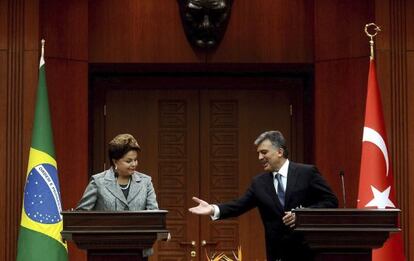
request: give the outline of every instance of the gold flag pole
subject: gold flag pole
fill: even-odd
[[[369,40],[370,46],[370,59],[373,60],[374,58],[374,38],[381,30],[379,26],[378,26],[374,23],[370,23],[365,25],[365,32],[368,37],[370,37],[370,42]],[[374,32],[372,33],[369,32],[369,29],[372,28]]]

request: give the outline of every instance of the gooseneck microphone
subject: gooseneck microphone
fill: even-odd
[[[344,176],[344,172],[342,169],[339,173],[341,180],[342,191],[343,201],[343,208],[346,208],[346,201],[345,186]]]

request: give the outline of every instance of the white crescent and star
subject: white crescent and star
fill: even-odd
[[[386,176],[388,176],[389,170],[389,165],[388,152],[385,141],[384,140],[380,134],[375,130],[371,128],[365,127],[364,126],[363,133],[363,137],[362,142],[370,142],[377,146],[383,154],[386,165]]]
[[[389,165],[388,152],[386,144],[384,140],[380,134],[375,130],[371,128],[364,127],[363,133],[363,137],[362,142],[370,142],[379,148],[383,155],[386,165],[386,176],[388,176],[389,170]],[[384,209],[387,207],[391,207],[395,208],[395,206],[389,198],[390,191],[392,186],[388,186],[384,191],[380,191],[371,184],[371,189],[374,197],[371,201],[366,204],[365,207],[376,207],[380,209]]]
[[[373,186],[371,184],[371,189],[373,193],[374,197],[371,201],[367,203],[366,207],[377,207],[380,209],[384,209],[387,207],[391,207],[395,208],[395,206],[393,203],[389,198],[389,197],[391,186],[389,186],[383,191],[382,192],[378,190]]]

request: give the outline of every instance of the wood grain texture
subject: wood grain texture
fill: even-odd
[[[32,61],[37,59],[37,52],[27,52],[25,48],[26,39],[30,38],[30,34],[36,31],[38,26],[36,22],[29,24],[24,21],[34,21],[29,17],[36,17],[37,9],[33,9],[23,1],[0,1],[0,94],[1,98],[0,105],[0,120],[3,124],[0,130],[0,141],[3,145],[0,151],[1,164],[5,169],[5,176],[0,183],[1,194],[0,205],[1,212],[0,217],[0,248],[5,251],[0,251],[0,260],[15,260],[19,224],[20,224],[21,205],[27,165],[28,139],[25,128],[31,125],[31,119],[26,118],[26,113],[32,114],[33,110],[32,104],[33,96],[29,101],[25,99],[26,95],[33,92],[37,76],[38,63]],[[30,4],[36,5],[36,1],[32,0]]]
[[[6,0],[0,0],[0,50],[4,50],[7,48],[8,34],[8,1]]]
[[[390,108],[392,125],[388,125],[391,132],[391,158],[393,166],[394,176],[398,206],[403,209],[409,209],[408,186],[408,171],[409,165],[408,142],[408,125],[409,117],[407,109],[408,105],[407,94],[408,87],[407,82],[407,58],[406,54],[407,38],[406,1],[404,0],[390,1],[389,23],[390,35],[389,34],[390,44],[390,56],[389,64],[391,85],[390,88],[391,104]],[[403,233],[405,241],[405,248],[409,248],[408,241],[408,235],[406,229],[409,224],[410,217],[407,212],[403,212],[401,216],[401,224],[404,232]]]
[[[233,62],[237,63],[246,62],[258,63],[262,62],[285,63],[309,63],[313,61],[313,1],[307,0],[295,0],[291,1],[275,0],[260,0],[256,1],[242,0],[234,1],[232,12],[227,30],[222,42],[216,50],[210,53],[207,57],[207,62],[211,63],[224,62]]]
[[[414,30],[412,26],[414,23],[414,2],[412,1],[405,1],[406,7],[405,5],[405,10],[406,20],[405,27],[407,40],[406,45],[407,50],[413,51],[414,49],[414,34],[413,32]]]
[[[132,62],[164,62],[168,63],[187,62],[197,63],[204,61],[205,57],[203,54],[199,54],[192,49],[184,33],[179,15],[178,1],[163,1],[162,3],[151,1],[145,1],[123,0],[121,5],[118,0],[91,0],[89,4],[89,58],[90,62],[123,62],[127,63]]]
[[[403,197],[403,201],[406,201],[408,208],[403,210],[408,219],[405,225],[406,245],[407,260],[411,260],[414,255],[414,244],[411,242],[414,242],[414,215],[413,198],[410,192],[414,191],[414,175],[413,171],[414,145],[414,121],[412,120],[414,113],[414,105],[412,102],[408,102],[407,107],[407,115],[411,119],[407,121],[407,130],[409,134],[407,142],[408,166],[408,170],[405,187],[407,188],[407,191],[404,191]],[[414,86],[414,52],[411,51],[407,53],[407,73],[410,77],[407,78],[407,86]],[[407,101],[414,101],[414,89],[411,87],[407,89]]]
[[[22,166],[24,173],[24,177],[23,182],[25,182],[25,177],[27,170],[29,151],[30,150],[32,133],[34,114],[36,95],[38,84],[39,53],[37,49],[32,51],[25,51],[24,56],[23,79],[23,99],[24,103],[22,104],[23,108],[22,129]]]
[[[390,48],[390,43],[391,45],[390,36],[390,23],[389,19],[390,19],[389,15],[390,9],[389,11],[390,2],[391,0],[383,0],[379,1],[375,1],[375,19],[371,20],[374,21],[381,28],[381,32],[375,38],[375,43],[376,51],[382,50],[382,51],[391,49]],[[368,44],[367,47],[368,49]]]
[[[87,47],[88,43],[88,0],[67,0],[61,1],[45,0],[41,0],[39,9],[40,23],[40,37],[46,39],[46,51],[45,55],[48,57],[73,59],[74,60],[88,60],[88,51]]]
[[[216,50],[208,52],[193,49],[187,41],[182,26],[176,1],[165,1],[162,8],[150,1],[124,1],[122,6],[115,0],[89,1],[90,62],[141,62],[192,63],[217,62],[265,62],[298,63],[311,62],[313,57],[312,44],[312,11],[312,1],[279,1],[263,0],[251,2],[247,0],[235,1],[227,31],[222,42]]]
[[[89,157],[88,148],[89,141],[88,132],[88,85],[87,76],[88,70],[85,62],[48,58],[46,61],[46,72],[49,95],[49,99],[56,155],[62,199],[62,207],[64,210],[74,208],[79,200],[88,181],[88,161]],[[70,260],[85,260],[85,253],[70,244],[69,249]]]
[[[364,31],[364,25],[374,20],[374,8],[373,1],[352,1],[330,0],[322,0],[320,1],[315,1],[315,60],[317,61],[366,56],[369,55],[369,50],[368,39]]]
[[[17,246],[18,230],[20,223],[20,218],[23,186],[25,179],[25,170],[22,164],[23,146],[22,142],[23,140],[22,130],[23,120],[23,75],[24,53],[24,40],[25,36],[24,29],[24,21],[25,17],[24,8],[24,0],[8,1],[8,43],[7,56],[6,93],[5,97],[6,101],[6,109],[7,117],[5,122],[6,126],[6,140],[5,144],[6,152],[6,161],[4,167],[6,175],[5,176],[6,190],[5,207],[7,211],[5,220],[6,228],[4,236],[6,240],[5,251],[5,260],[11,260],[15,259]]]
[[[0,97],[6,97],[7,95],[7,52],[0,49]],[[7,211],[0,211],[0,248],[5,248],[7,243],[6,232],[8,225],[6,222]],[[2,210],[7,209],[6,198],[6,188],[7,184],[5,179],[3,177],[0,181],[0,209]],[[7,120],[7,99],[1,98],[0,101],[0,122],[5,123]],[[1,144],[6,144],[7,140],[7,129],[5,124],[0,124],[0,140]],[[7,155],[6,146],[0,146],[0,164],[5,167],[7,160]],[[6,260],[5,251],[0,251],[0,260]]]
[[[25,18],[24,23],[25,32],[24,47],[25,50],[31,50],[31,51],[35,50],[37,51],[40,43],[39,36],[39,1],[41,0],[32,0],[28,1],[25,1],[24,14]]]
[[[361,58],[338,61],[334,61],[317,63],[315,68],[315,152],[314,150],[316,164],[328,181],[337,195],[341,206],[343,201],[341,194],[339,172],[341,169],[345,172],[347,200],[347,207],[356,207],[356,202],[358,190],[359,176],[359,169],[361,153],[361,142],[364,117],[368,67],[368,58]]]
[[[41,0],[39,8],[40,26],[40,36],[46,40],[46,69],[56,154],[61,187],[63,209],[74,208],[88,181],[88,169],[89,155],[88,146],[89,142],[88,123],[88,6],[88,0],[63,1]],[[86,260],[86,254],[71,243],[69,243],[69,260]]]
[[[410,201],[410,177],[412,176],[411,169],[410,138],[412,131],[409,126],[412,115],[412,110],[410,110],[409,93],[410,87],[409,83],[413,78],[408,59],[408,48],[412,43],[413,28],[409,26],[413,18],[414,5],[409,1],[400,0],[396,1],[376,1],[376,15],[383,31],[379,34],[377,48],[377,68],[378,78],[381,89],[384,110],[385,114],[391,160],[393,167],[398,207],[402,209],[401,218],[401,224],[405,242],[405,246],[407,261],[413,254],[411,243],[414,237],[410,234],[410,224],[414,217],[410,209],[412,204]]]

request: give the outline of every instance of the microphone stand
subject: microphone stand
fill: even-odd
[[[345,186],[344,176],[344,172],[342,169],[339,174],[341,178],[342,193],[343,199],[343,208],[346,208],[346,201]]]

